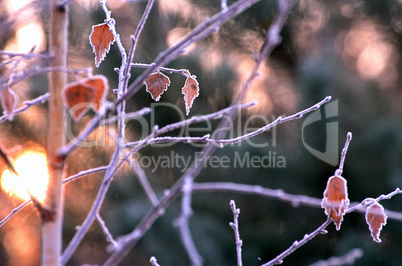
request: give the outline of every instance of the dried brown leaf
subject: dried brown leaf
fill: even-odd
[[[188,77],[186,80],[184,87],[182,89],[182,93],[184,96],[185,103],[186,107],[186,115],[188,115],[192,106],[194,99],[199,96],[199,85],[197,80],[193,77]]]
[[[375,203],[370,206],[366,209],[366,213],[365,215],[366,221],[369,226],[373,240],[379,243],[381,243],[381,239],[379,238],[383,225],[386,225],[387,220],[387,216],[384,211],[384,209],[382,205],[378,203]]]
[[[93,51],[95,55],[95,61],[96,67],[100,67],[99,66],[102,60],[103,61],[110,49],[111,44],[113,44],[115,40],[113,35],[107,23],[103,23],[101,24],[92,26],[92,31],[89,37],[90,43],[93,48]]]
[[[89,108],[91,108],[95,111],[99,111],[100,107],[105,100],[107,89],[108,91],[108,82],[106,77],[102,75],[98,75],[89,78],[80,80],[80,81],[68,84],[63,90],[62,94],[65,106],[68,110],[75,121],[80,121],[83,116],[89,111]]]
[[[343,220],[343,216],[347,208],[348,208],[349,202],[347,190],[347,182],[343,177],[339,176],[333,176],[328,179],[327,186],[324,192],[324,197],[322,201],[321,205],[325,210],[325,214],[333,220],[336,226],[336,230],[340,230],[340,227]]]
[[[161,94],[168,89],[168,87],[170,84],[170,79],[165,75],[159,72],[157,72],[149,75],[144,81],[144,83],[146,87],[146,91],[150,93],[153,100],[158,101],[160,100]]]

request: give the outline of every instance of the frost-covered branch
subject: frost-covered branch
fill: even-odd
[[[277,264],[281,264],[283,263],[283,259],[288,256],[296,250],[318,235],[321,234],[325,234],[328,232],[324,229],[332,222],[329,218],[326,221],[310,234],[305,234],[303,238],[299,241],[296,240],[291,246],[272,260],[266,263],[262,264],[262,266],[268,266]]]
[[[110,243],[114,246],[117,246],[117,244],[112,235],[107,227],[105,222],[101,217],[99,213],[96,216],[96,218],[107,240]]]
[[[161,71],[168,72],[166,73],[170,74],[174,73],[179,74],[187,78],[188,77],[192,76],[191,75],[189,71],[190,70],[184,69],[176,69],[164,67],[159,67],[158,70]],[[131,65],[132,67],[145,68],[149,68],[153,66],[155,64],[148,64],[132,63]]]
[[[352,140],[352,133],[350,132],[347,133],[347,138],[345,142],[344,148],[342,149],[340,161],[339,166],[340,167],[336,170],[335,175],[340,176],[342,176],[343,170],[343,168],[347,151],[351,140]]]
[[[23,102],[23,106],[22,106],[19,108],[14,110],[12,114],[12,115],[16,115],[17,114],[25,111],[31,107],[37,104],[43,104],[47,101],[49,97],[49,93],[45,93],[45,94],[38,97],[32,100],[28,100]],[[2,122],[8,118],[9,114],[7,114],[0,117],[0,122]]]
[[[354,248],[342,256],[336,257],[332,257],[326,260],[321,260],[314,263],[308,266],[324,266],[345,265],[354,265],[357,260],[363,256],[363,250],[359,248]]]
[[[54,72],[63,72],[71,74],[75,74],[77,75],[81,73],[85,73],[88,74],[92,73],[92,68],[78,69],[72,69],[64,67],[58,66],[54,66],[50,67],[35,67],[31,69],[23,71],[20,71],[12,74],[8,80],[8,82],[1,85],[0,86],[0,90],[2,90],[6,88],[8,88],[34,75],[47,73]]]
[[[233,214],[233,222],[230,222],[229,224],[232,228],[234,230],[236,247],[237,260],[237,264],[238,266],[242,266],[242,246],[243,242],[240,237],[238,219],[238,217],[240,213],[240,209],[237,209],[234,200],[232,200],[231,199],[230,204]]]
[[[184,247],[193,266],[198,266],[202,265],[202,258],[199,253],[196,247],[191,233],[189,224],[189,220],[192,215],[191,203],[192,197],[192,191],[193,179],[189,178],[184,182],[186,183],[182,186],[181,211],[179,217],[175,220],[175,224],[179,229],[181,239],[183,243]]]

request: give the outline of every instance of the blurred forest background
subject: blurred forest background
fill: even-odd
[[[339,114],[331,119],[339,124],[339,152],[349,130],[354,134],[347,156],[343,175],[348,181],[349,199],[353,202],[389,193],[402,185],[402,0],[343,0],[337,1],[299,0],[294,7],[282,32],[283,41],[266,62],[245,101],[258,100],[258,105],[244,110],[238,123],[242,124],[252,116],[248,129],[259,127],[281,115],[289,115],[312,105],[329,95],[338,102]],[[326,218],[323,209],[289,204],[263,197],[220,192],[194,194],[192,207],[194,211],[190,224],[196,245],[207,265],[236,265],[236,252],[233,231],[228,224],[234,219],[228,202],[233,198],[241,211],[239,218],[240,234],[243,241],[243,265],[258,265],[273,258],[324,222]],[[258,3],[205,39],[192,45],[167,67],[188,69],[199,79],[200,93],[189,115],[207,114],[227,107],[254,65],[254,58],[277,11],[277,1],[267,0]],[[319,121],[302,129],[303,119],[281,125],[249,141],[219,149],[215,155],[221,157],[239,155],[284,157],[286,167],[248,168],[221,168],[205,167],[196,182],[221,181],[259,185],[269,188],[280,188],[289,193],[321,198],[328,179],[337,168],[313,156],[303,145],[302,130],[307,144],[321,151],[325,151],[326,121]],[[389,219],[381,234],[382,244],[372,241],[363,213],[346,214],[340,232],[331,224],[326,235],[320,235],[285,259],[283,265],[307,265],[332,256],[341,256],[354,248],[361,248],[365,254],[354,265],[399,265],[402,260],[402,221]],[[135,63],[151,63],[160,52],[172,45],[197,25],[220,10],[220,0],[158,0],[155,4],[139,42]],[[0,50],[28,53],[35,46],[35,53],[46,54],[48,13],[47,1],[21,0],[0,0]],[[121,265],[149,265],[149,258],[154,255],[161,265],[188,265],[189,261],[173,223],[181,208],[178,201],[170,206],[123,261]],[[135,175],[126,166],[115,179],[102,209],[102,216],[114,236],[130,232],[150,208],[150,204],[139,185]],[[40,220],[35,209],[29,206],[0,229],[0,265],[33,265],[40,262]],[[92,25],[103,23],[105,16],[97,1],[75,0],[70,4],[69,68],[95,67],[92,50],[88,40]],[[17,146],[46,145],[47,104],[43,103],[15,116],[13,121],[1,121],[0,140],[9,151]],[[102,174],[94,174],[66,185],[64,243],[68,243],[89,209],[102,179]],[[108,164],[114,145],[107,132],[114,129],[102,127],[91,138],[106,138],[106,147],[79,148],[69,158],[69,174]],[[108,0],[107,4],[126,49],[130,46],[129,36],[133,34],[147,1],[132,1]],[[68,265],[103,263],[108,256],[105,249],[108,244],[98,224],[95,223]],[[173,108],[155,104],[144,87],[127,102],[127,112],[135,111],[145,107],[153,107],[153,113],[144,117],[146,121],[163,126],[182,119]],[[183,168],[162,168],[155,171],[150,167],[144,169],[159,196],[182,175]],[[21,101],[35,98],[47,92],[47,75],[42,73],[13,86]],[[103,63],[93,73],[108,76],[110,88],[108,99],[113,101],[118,78],[114,68],[121,66],[120,52],[114,44]],[[180,143],[167,147],[149,147],[140,151],[141,156],[168,156],[172,153],[193,158],[202,148]],[[173,104],[183,111],[184,103],[181,91],[184,77],[171,73],[171,87],[162,96],[160,102]],[[34,58],[20,63],[17,69],[0,68],[1,82],[5,82],[13,71],[27,70],[35,66],[46,66],[47,58]],[[9,196],[3,189],[0,193],[2,219],[24,200]],[[141,137],[143,129],[138,121],[132,120],[127,125],[127,140],[134,141]],[[402,197],[380,202],[387,209],[402,212]],[[75,133],[83,128],[94,113],[90,113],[74,127]],[[199,137],[207,134],[206,124],[201,123],[191,127],[200,128]],[[131,73],[134,79],[144,70],[135,67]],[[259,149],[254,143],[269,143]],[[69,80],[74,81],[75,77],[69,74]],[[235,131],[234,136],[244,133]]]

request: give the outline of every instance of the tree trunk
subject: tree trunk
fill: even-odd
[[[47,147],[49,178],[46,197],[44,205],[44,210],[41,214],[42,222],[42,265],[61,265],[62,237],[62,221],[63,215],[62,192],[62,179],[64,162],[64,158],[60,158],[57,154],[59,148],[65,145],[64,126],[64,111],[63,102],[61,96],[61,91],[65,84],[67,75],[63,72],[50,72],[49,77],[49,89],[50,95],[49,102],[47,142]],[[63,6],[58,6],[57,0],[50,0],[50,9],[49,50],[52,57],[50,67],[67,67],[67,52],[68,44],[67,40],[68,20],[68,14],[67,7]]]

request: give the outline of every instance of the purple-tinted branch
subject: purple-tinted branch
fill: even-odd
[[[28,100],[23,102],[23,106],[22,106],[19,108],[14,110],[12,114],[12,115],[16,115],[17,114],[25,111],[34,105],[39,104],[43,104],[47,101],[49,97],[49,93],[45,93],[45,94],[38,97],[32,100]],[[8,114],[0,117],[0,122],[2,122],[7,119],[8,115]]]
[[[8,82],[0,86],[0,90],[2,90],[6,88],[8,88],[20,82],[29,77],[39,74],[47,73],[52,72],[64,72],[72,74],[87,73],[89,73],[88,74],[92,72],[92,68],[78,69],[73,69],[62,67],[34,67],[34,68],[24,71],[20,71],[11,75]]]
[[[1,227],[10,219],[17,213],[30,203],[32,202],[31,200],[27,200],[27,201],[23,203],[17,207],[12,210],[10,214],[6,216],[3,220],[0,221],[0,227]]]
[[[167,125],[159,129],[154,130],[153,134],[155,135],[153,136],[158,136],[174,130],[177,129],[181,128],[190,124],[197,123],[210,120],[213,119],[218,119],[229,113],[233,110],[254,106],[256,103],[254,100],[253,102],[231,106],[216,112],[207,115],[199,116],[194,116],[188,119]],[[149,144],[150,142],[153,138],[149,138],[148,140],[147,138],[147,143],[144,143],[144,140],[134,141],[136,142],[131,142],[126,144],[126,147],[138,146],[139,145]]]
[[[130,166],[134,172],[135,172],[138,177],[138,179],[144,191],[151,203],[153,207],[157,206],[158,202],[158,199],[156,195],[149,182],[144,170],[139,166],[137,166],[135,162],[129,161]]]
[[[382,200],[386,200],[390,199],[394,196],[398,194],[402,194],[402,190],[401,190],[398,188],[395,189],[395,190],[385,195],[381,195],[375,199],[367,198],[369,199],[364,199],[361,203],[348,208],[345,212],[345,213],[349,213],[354,211],[362,209],[367,206],[369,206],[376,202],[378,202]],[[388,216],[388,213],[386,209],[387,214]],[[391,216],[388,217],[391,218]]]
[[[176,69],[163,67],[159,67],[157,70],[166,72],[169,74],[170,74],[174,73],[179,74],[187,78],[191,76],[191,73],[186,69]],[[148,64],[132,63],[131,65],[132,67],[145,68],[149,68],[153,66],[155,64]]]
[[[359,248],[354,248],[342,256],[336,257],[332,257],[326,260],[321,260],[314,263],[309,266],[322,266],[343,265],[354,265],[357,260],[363,256],[363,250]]]
[[[182,187],[181,210],[179,217],[175,220],[175,224],[179,229],[181,240],[187,253],[192,265],[197,266],[202,265],[202,258],[199,253],[195,245],[191,232],[189,225],[189,220],[192,215],[191,203],[192,195],[192,191],[193,179],[188,177]]]
[[[238,217],[240,213],[240,209],[237,209],[234,200],[232,200],[231,199],[230,204],[233,214],[234,218],[232,219],[235,221],[228,224],[232,227],[233,231],[234,229],[236,248],[237,260],[237,264],[238,266],[242,266],[242,245],[243,243],[240,237],[238,219]]]
[[[340,161],[339,166],[340,167],[336,170],[335,175],[338,176],[342,176],[343,170],[343,168],[347,151],[351,140],[352,138],[352,133],[350,132],[347,133],[347,138],[345,142],[344,148],[342,149]]]
[[[320,234],[325,234],[328,232],[324,229],[331,223],[331,219],[328,218],[326,221],[310,234],[305,234],[303,238],[299,241],[296,240],[289,248],[277,256],[277,257],[270,261],[266,263],[262,264],[262,266],[268,266],[272,265],[281,264],[283,263],[283,259],[288,256],[303,245],[314,238],[315,237]]]
[[[300,205],[321,208],[321,203],[322,199],[301,195],[290,194],[285,192],[281,189],[275,189],[265,188],[258,185],[241,184],[228,182],[206,182],[202,183],[193,183],[193,192],[229,192],[253,195],[255,195],[275,199],[288,203],[294,207],[298,207]],[[373,203],[366,199],[359,203],[351,203],[349,208],[345,212],[347,213],[355,211],[362,213],[366,213],[364,207]],[[382,195],[372,200],[377,201],[388,199],[398,194],[402,194],[401,190],[398,187],[396,190],[386,195]],[[402,213],[386,210],[385,211],[388,217],[398,221],[402,221]]]
[[[326,98],[314,105],[295,114],[289,116],[283,117],[278,117],[276,120],[269,124],[254,131],[244,135],[231,139],[220,139],[214,140],[212,141],[218,144],[231,144],[243,141],[244,140],[258,135],[268,130],[273,127],[278,125],[295,119],[299,119],[303,117],[303,115],[318,109],[324,104],[331,100],[331,96],[327,96]]]
[[[128,120],[149,114],[151,112],[151,108],[147,107],[145,107],[141,109],[141,110],[129,113],[124,114],[124,120]],[[118,121],[118,116],[111,116],[107,118],[101,121],[100,120],[100,125],[104,125],[113,123],[117,121]]]
[[[73,238],[68,245],[64,251],[61,259],[63,265],[67,263],[79,245],[89,229],[96,218],[97,213],[98,214],[115,173],[115,166],[119,159],[120,152],[118,146],[117,146],[115,150],[112,158],[109,164],[102,182],[90,211],[82,224],[77,231]]]
[[[76,180],[84,176],[95,173],[105,171],[107,170],[108,166],[102,166],[100,167],[94,168],[87,170],[81,171],[78,173],[69,177],[65,178],[63,181],[63,185]]]
[[[117,244],[109,230],[106,225],[104,221],[101,217],[99,213],[96,216],[96,218],[108,242],[112,244],[113,246],[117,246]]]

